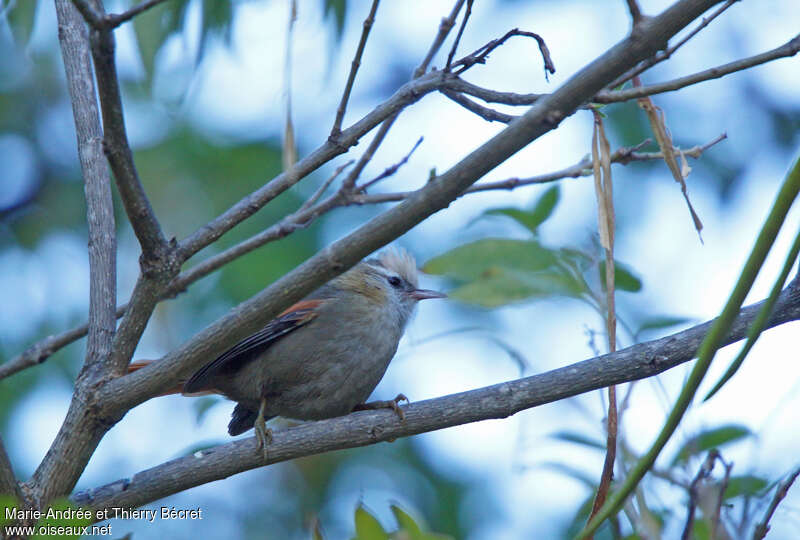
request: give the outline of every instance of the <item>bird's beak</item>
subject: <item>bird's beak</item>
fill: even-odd
[[[447,295],[443,293],[431,290],[421,289],[415,289],[409,293],[412,298],[417,301],[425,299],[446,298]]]

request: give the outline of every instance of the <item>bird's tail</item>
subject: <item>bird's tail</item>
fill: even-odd
[[[127,372],[132,373],[141,369],[151,364],[154,360],[140,360],[132,362],[128,365]],[[183,394],[183,380],[177,384],[177,385],[166,390],[157,395],[162,396],[178,394]],[[200,394],[190,394],[193,395],[202,395]]]

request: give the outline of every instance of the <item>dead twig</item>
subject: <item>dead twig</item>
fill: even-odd
[[[471,14],[473,0],[467,0],[467,5],[464,17],[451,49],[448,56],[444,71],[448,73],[451,69],[452,62],[465,28],[468,20]]]
[[[544,62],[545,76],[547,79],[548,74],[554,74],[556,70],[548,48],[543,38],[536,33],[524,31],[514,28],[500,38],[492,40],[470,54],[452,64],[452,68],[462,66],[454,74],[459,75],[469,69],[476,64],[485,64],[489,54],[504,43],[510,38],[514,36],[523,36],[532,38],[536,40],[542,57]]]

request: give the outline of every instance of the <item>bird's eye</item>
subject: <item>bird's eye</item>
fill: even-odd
[[[392,287],[396,288],[400,288],[402,284],[402,280],[399,277],[395,276],[392,276],[388,277],[388,282]]]

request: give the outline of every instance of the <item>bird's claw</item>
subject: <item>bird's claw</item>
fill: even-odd
[[[259,410],[259,414],[254,423],[254,429],[257,441],[257,449],[263,452],[264,460],[268,461],[268,446],[272,443],[273,437],[272,430],[266,427],[266,422],[264,416],[264,412],[266,404],[266,400],[263,399]]]
[[[384,400],[371,402],[357,405],[354,409],[354,411],[361,410],[372,410],[388,408],[388,409],[392,409],[401,421],[405,420],[405,412],[400,408],[399,403],[403,401],[409,402],[409,400],[404,394],[400,393],[392,400]]]

